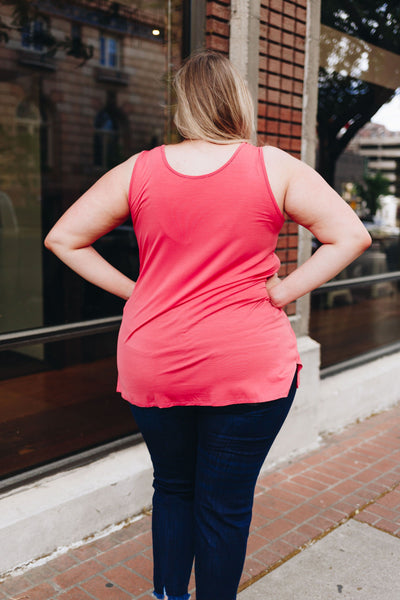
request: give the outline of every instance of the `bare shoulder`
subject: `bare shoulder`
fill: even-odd
[[[290,181],[294,174],[298,169],[298,163],[300,162],[288,153],[274,146],[267,145],[262,147],[265,166],[271,188],[278,205],[283,212],[285,209],[285,199],[288,186]]]
[[[115,171],[115,175],[123,181],[129,190],[129,186],[132,175],[133,170],[136,163],[141,153],[140,152],[133,155],[123,162],[121,163],[110,172]]]
[[[306,165],[296,158],[287,152],[274,146],[267,145],[263,146],[263,150],[264,160],[267,168],[273,168],[286,173],[288,176],[294,171],[296,171]]]
[[[331,199],[332,196],[337,196],[336,192],[330,187],[317,171],[307,164],[284,151],[272,146],[267,146],[263,148],[265,162],[268,175],[270,179],[271,186],[274,192],[274,186],[282,191],[284,195],[284,208],[288,215],[298,202],[302,203],[305,199],[310,200],[314,197],[319,203],[321,200],[321,196]]]
[[[130,183],[133,170],[140,153],[137,153],[111,169],[102,176],[95,185],[99,189],[109,192],[113,191],[114,192],[109,196],[114,198],[117,193],[127,197],[129,192]]]
[[[99,209],[101,205],[108,210],[115,211],[119,214],[129,209],[128,202],[130,183],[132,176],[132,171],[140,154],[136,154],[114,167],[108,171],[93,184],[91,188],[78,199],[77,204],[96,205]]]

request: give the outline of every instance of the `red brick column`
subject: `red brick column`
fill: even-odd
[[[306,12],[307,0],[265,0],[261,2],[260,27],[260,51],[258,117],[258,144],[271,144],[289,152],[299,158],[301,149],[303,89],[306,27]],[[284,225],[279,239],[277,252],[282,264],[279,275],[285,276],[297,267],[298,225],[287,221]],[[288,314],[294,314],[296,309],[294,303],[287,308]]]
[[[275,145],[299,157],[301,148],[301,133],[305,46],[306,22],[306,0],[264,0],[261,5],[260,54],[259,107],[258,131],[261,142]]]
[[[289,152],[299,158],[301,149],[301,134],[306,25],[306,12],[307,0],[262,0],[260,9],[259,74],[258,119],[257,127],[258,141],[259,145],[270,144]],[[231,11],[230,0],[208,0],[207,5],[206,38],[206,47],[229,55],[229,44]],[[279,238],[277,252],[282,264],[279,275],[284,276],[296,269],[298,253],[298,228],[296,224],[286,220]],[[287,308],[287,314],[294,314],[297,308],[294,303]]]
[[[218,51],[229,57],[229,45],[230,25],[231,11],[230,0],[208,0],[206,10],[206,47],[213,50]]]

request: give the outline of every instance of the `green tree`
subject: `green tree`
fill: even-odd
[[[357,193],[366,203],[372,217],[380,206],[379,205],[379,196],[389,194],[390,190],[390,181],[381,172],[378,172],[374,175],[368,174],[364,175],[364,184],[355,183]]]
[[[319,79],[318,126],[319,147],[318,152],[318,170],[332,186],[334,182],[335,168],[337,159],[357,132],[366,124],[382,105],[391,99],[400,83],[400,73],[393,72],[393,87],[386,88],[361,79],[359,67],[364,56],[370,56],[370,44],[400,55],[400,0],[322,0],[322,8],[321,17],[322,23],[337,31],[351,36],[352,44],[342,47],[339,32],[336,40],[329,37],[329,44],[332,49],[329,57],[332,67],[320,69]]]

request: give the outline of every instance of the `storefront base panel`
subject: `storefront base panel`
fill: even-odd
[[[8,549],[0,555],[0,574],[15,572],[22,566],[36,565],[35,561],[61,553],[70,547],[100,534],[109,528],[139,514],[151,504],[152,488],[152,467],[146,447],[141,443],[133,447],[115,452],[90,464],[58,474],[8,492],[0,496],[0,547]],[[400,399],[400,352],[321,380],[319,376],[320,346],[306,335],[298,340],[300,354],[304,367],[301,373],[301,385],[292,410],[263,468],[264,472],[295,455],[299,455],[317,446],[323,434],[339,430],[350,424],[396,404]]]
[[[0,574],[4,574],[34,561],[48,557],[94,535],[111,526],[138,514],[151,504],[152,488],[152,467],[146,447],[142,444],[137,444],[131,448],[118,451],[91,464],[52,476],[4,494],[0,499],[0,547],[7,550],[0,554]]]
[[[296,394],[295,400],[290,412],[263,466],[263,471],[269,469],[274,465],[287,460],[293,456],[299,455],[310,450],[317,445],[319,440],[318,405],[320,379],[319,375],[320,355],[320,345],[308,336],[302,336],[297,339],[298,348],[303,367],[300,373],[300,386]]]
[[[362,420],[376,413],[389,408],[400,401],[400,352],[396,352],[328,377],[320,381],[320,389],[318,413],[319,428],[320,434],[335,432],[358,420]]]

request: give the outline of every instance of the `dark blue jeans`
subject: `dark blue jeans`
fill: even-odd
[[[154,568],[154,596],[161,599],[167,594],[169,600],[187,600],[189,579],[195,559],[196,600],[235,600],[244,563],[256,481],[263,462],[290,409],[297,389],[295,376],[288,397],[263,403],[230,405],[222,407],[192,406],[165,408],[132,406],[132,412],[149,450],[154,468],[152,525]]]

